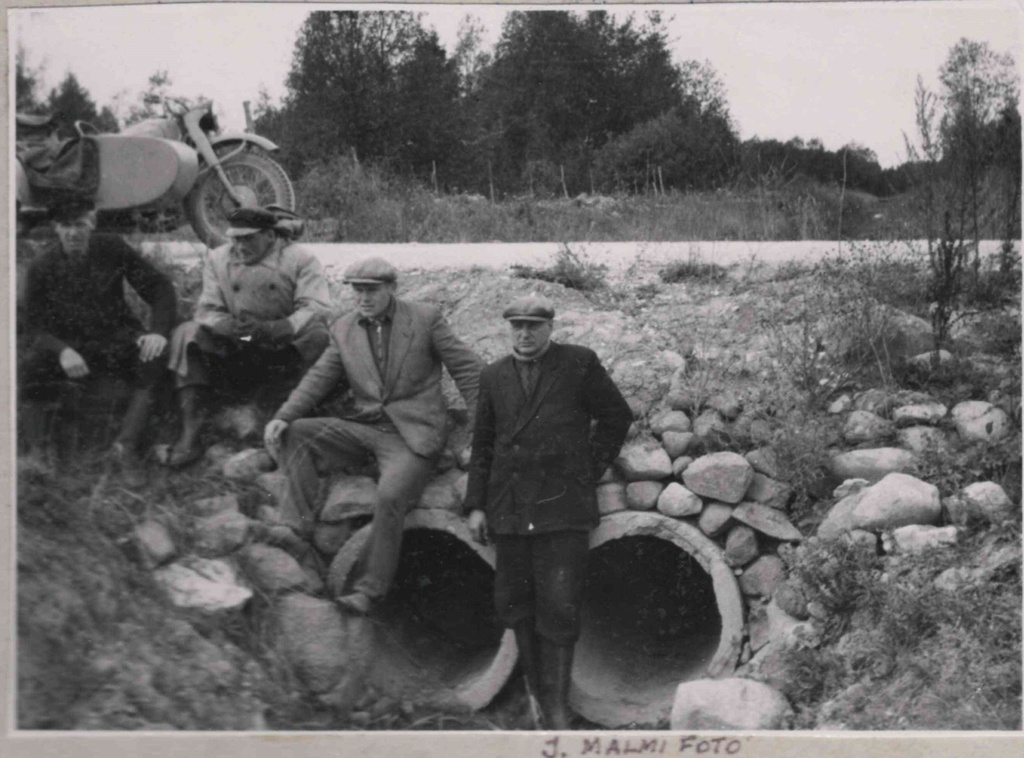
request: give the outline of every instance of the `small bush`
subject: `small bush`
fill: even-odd
[[[663,283],[676,283],[691,280],[706,282],[712,282],[719,281],[727,277],[727,270],[719,264],[701,261],[695,258],[691,258],[687,260],[676,261],[659,270],[658,274]]]
[[[573,252],[568,245],[563,244],[557,253],[553,264],[546,268],[539,268],[523,265],[511,265],[513,276],[526,279],[533,279],[560,284],[568,288],[586,292],[591,292],[604,288],[607,266],[590,261],[586,256]]]

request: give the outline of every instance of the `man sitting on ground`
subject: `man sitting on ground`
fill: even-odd
[[[90,201],[74,200],[62,202],[51,211],[58,244],[35,258],[28,268],[24,294],[24,314],[27,349],[18,360],[23,428],[27,439],[30,456],[47,458],[48,418],[60,397],[62,385],[69,381],[79,383],[96,375],[110,375],[130,380],[134,389],[112,452],[130,485],[140,486],[145,480],[145,469],[137,449],[151,409],[154,387],[166,370],[166,340],[176,318],[176,296],[172,282],[117,235],[94,233],[97,216]],[[150,327],[145,330],[127,304],[123,283],[127,282],[151,308]]]
[[[351,264],[343,278],[355,291],[356,309],[331,325],[331,344],[266,427],[264,440],[269,450],[284,444],[277,458],[289,479],[281,516],[299,539],[310,540],[319,510],[319,475],[372,452],[380,469],[371,533],[365,557],[365,569],[354,584],[353,592],[337,599],[344,610],[367,615],[373,604],[388,592],[398,564],[405,514],[417,504],[446,442],[446,409],[441,387],[442,364],[447,368],[467,404],[470,417],[474,414],[482,361],[454,335],[437,307],[396,298],[397,270],[385,260],[372,258]],[[340,386],[349,388],[352,400],[336,417],[302,418]]]
[[[325,316],[329,308],[329,289],[319,261],[309,248],[291,241],[293,215],[276,209],[239,208],[228,217],[231,226],[226,233],[233,241],[211,251],[204,266],[202,290],[193,319],[178,326],[172,337],[170,366],[175,375],[183,421],[181,436],[169,452],[167,463],[172,467],[182,467],[202,456],[199,436],[206,416],[207,390],[212,384],[237,393],[267,386],[275,377],[291,385],[318,359],[329,341]]]

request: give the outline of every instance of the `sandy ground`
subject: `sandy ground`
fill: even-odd
[[[568,242],[572,252],[591,262],[607,265],[612,273],[621,273],[639,260],[642,264],[661,265],[671,261],[692,259],[724,265],[777,265],[793,261],[811,263],[830,255],[855,249],[869,250],[876,245],[891,244],[895,252],[907,250],[906,243],[845,242],[819,241],[758,242],[748,241],[718,242]],[[537,243],[393,244],[355,243],[308,243],[316,252],[327,269],[342,269],[350,262],[366,256],[377,255],[390,261],[402,270],[481,266],[501,269],[513,264],[548,265],[562,246],[562,243],[543,242]],[[159,246],[177,260],[198,259],[205,247],[199,243],[179,242],[143,242],[143,252],[151,252]],[[1000,241],[983,241],[982,253],[987,256],[999,250]],[[914,243],[923,250],[924,242]]]

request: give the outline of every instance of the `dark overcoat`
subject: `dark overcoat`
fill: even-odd
[[[486,512],[489,529],[496,534],[531,534],[570,529],[592,529],[599,521],[594,482],[617,455],[632,421],[632,411],[592,350],[581,346],[553,343],[539,361],[539,376],[530,398],[525,395],[511,355],[486,366],[481,377],[465,510],[481,509]]]

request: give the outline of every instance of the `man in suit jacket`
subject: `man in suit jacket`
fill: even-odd
[[[599,523],[595,482],[618,453],[633,418],[630,408],[592,350],[584,347],[550,342],[555,308],[547,298],[533,296],[517,299],[503,312],[512,330],[513,353],[487,366],[482,373],[465,507],[475,538],[485,542],[489,531],[496,545],[495,605],[499,619],[514,630],[531,697],[538,697],[547,728],[569,729],[568,695],[574,646],[580,631],[580,606],[584,583],[589,531]]]
[[[330,344],[265,428],[265,443],[271,451],[284,441],[277,458],[289,481],[282,515],[299,537],[310,537],[320,505],[318,472],[337,467],[347,459],[373,453],[379,465],[380,473],[365,569],[350,593],[337,599],[342,608],[361,615],[370,612],[373,602],[387,593],[397,567],[405,515],[418,501],[446,441],[446,409],[441,386],[442,363],[448,370],[467,404],[470,418],[475,411],[482,361],[454,335],[437,307],[396,298],[397,270],[383,259],[371,258],[354,263],[345,273],[344,281],[354,287],[357,310],[338,319],[330,328]],[[349,389],[352,397],[336,417],[302,418],[341,386]]]

